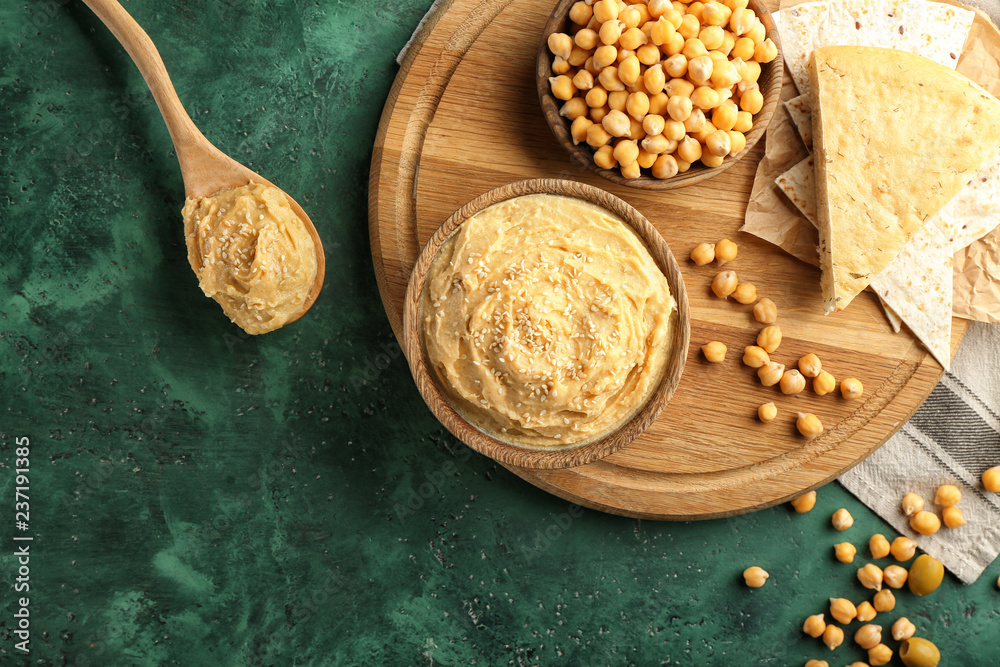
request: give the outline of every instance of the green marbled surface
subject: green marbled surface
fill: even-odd
[[[645,522],[580,510],[527,484],[457,442],[429,415],[414,387],[378,299],[367,237],[367,176],[377,121],[397,69],[394,59],[431,0],[336,2],[139,1],[125,5],[156,41],[186,107],[210,141],[288,190],[309,211],[325,242],[328,262],[324,292],[306,319],[258,339],[241,334],[199,290],[186,258],[181,230],[182,183],[168,135],[138,72],[112,37],[79,1],[6,2],[0,9],[0,495],[0,663],[40,665],[653,665],[800,665],[813,656],[841,666],[865,656],[849,643],[832,653],[799,631],[804,616],[823,610],[830,595],[865,598],[852,567],[835,562],[830,545],[848,538],[860,546],[889,527],[836,484],[822,489],[816,511],[800,517],[784,506],[733,519],[683,524]],[[994,563],[976,585],[963,586],[949,576],[939,593],[921,600],[903,592],[889,622],[904,613],[943,650],[949,665],[994,665],[1000,662],[1000,564]],[[31,535],[29,659],[15,652],[15,534]],[[30,531],[14,530],[14,438],[30,436]],[[754,592],[742,586],[740,572],[753,563],[772,572],[767,586]],[[839,535],[828,526],[830,513],[843,505],[858,519],[852,531]]]

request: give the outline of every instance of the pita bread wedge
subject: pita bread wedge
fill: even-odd
[[[825,312],[841,311],[895,258],[910,239],[970,181],[1000,143],[1000,101],[963,76],[928,59],[901,51],[874,47],[832,46],[814,50],[810,61],[817,209]]]
[[[817,226],[815,175],[814,158],[810,156],[796,164],[790,169],[775,178],[775,183],[796,207],[808,220],[813,226]]]
[[[800,95],[783,103],[795,127],[807,150],[812,150],[812,132],[811,109],[809,106],[809,95]]]

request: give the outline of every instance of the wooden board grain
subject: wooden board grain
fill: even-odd
[[[404,296],[414,261],[431,235],[460,206],[492,188],[527,178],[561,178],[586,182],[616,194],[640,210],[658,229],[680,261],[691,305],[691,348],[682,381],[666,410],[646,432],[622,450],[600,461],[565,470],[510,469],[525,480],[572,502],[613,513],[652,519],[693,519],[725,516],[770,506],[829,481],[864,458],[895,432],[927,397],[943,370],[908,333],[894,335],[873,294],[864,293],[844,313],[823,316],[818,272],[756,237],[739,233],[763,144],[726,172],[704,183],[668,192],[642,191],[611,183],[574,164],[552,136],[541,114],[534,88],[535,52],[553,2],[518,0],[455,0],[442,4],[425,25],[405,59],[386,106],[374,149],[369,194],[371,243],[376,274],[386,311],[397,337],[401,337]],[[740,363],[743,347],[752,344],[761,326],[753,318],[749,307],[715,298],[708,287],[718,268],[695,266],[685,259],[696,244],[728,237],[740,243],[740,256],[729,267],[777,304],[784,340],[773,358],[791,366],[803,354],[814,351],[837,378],[859,377],[867,388],[862,399],[848,403],[837,394],[818,397],[810,390],[793,397],[760,385],[753,371]],[[812,442],[800,437],[793,426],[796,411],[813,412],[822,418],[826,431]],[[699,347],[710,340],[722,340],[731,350],[724,364],[707,364]],[[777,404],[780,416],[769,425],[756,420],[757,406],[770,400]],[[966,331],[965,320],[953,321],[953,351]]]

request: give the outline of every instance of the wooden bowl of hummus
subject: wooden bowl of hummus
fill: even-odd
[[[551,80],[558,75],[553,69],[556,59],[548,44],[549,36],[559,32],[572,36],[582,27],[571,20],[570,13],[577,0],[559,0],[543,30],[536,61],[536,87],[544,118],[559,144],[569,153],[574,162],[615,183],[639,189],[654,190],[668,190],[694,184],[716,176],[734,165],[750,152],[767,128],[780,100],[783,74],[783,63],[777,27],[767,7],[758,0],[750,0],[746,8],[753,11],[763,28],[763,36],[775,46],[778,54],[771,61],[759,64],[759,77],[755,81],[763,100],[762,108],[752,115],[752,125],[747,129],[741,125],[734,129],[741,130],[745,144],[739,151],[736,142],[729,145],[732,150],[717,166],[708,167],[700,161],[693,162],[687,170],[665,178],[653,177],[661,168],[643,165],[637,177],[625,178],[619,166],[605,168],[594,162],[597,150],[584,140],[574,141],[571,129],[574,112],[564,115],[560,112],[568,105],[566,99],[559,99],[554,95]],[[637,141],[639,146],[649,136],[643,128],[636,126],[644,116],[640,107],[635,116],[629,109],[620,110],[633,125],[633,134],[621,138]],[[596,76],[592,86],[606,91],[608,100],[604,105],[604,114],[594,116],[595,109],[586,103],[587,117],[598,121],[615,107],[611,102],[612,90],[604,88]],[[646,95],[650,102],[649,113],[671,121],[663,99],[662,110],[657,108],[652,96]],[[663,150],[663,155],[673,155],[679,162],[681,153],[676,144]],[[645,91],[643,86],[625,86],[620,94]],[[660,47],[661,66],[665,66],[668,51],[666,45]],[[715,118],[713,107],[703,111],[710,125]],[[664,73],[669,93],[671,79],[686,79],[686,74],[677,77]],[[587,65],[571,66],[566,76],[586,69]],[[735,95],[732,99],[739,108],[741,92],[734,86]],[[590,91],[574,87],[578,98]],[[590,24],[596,32],[600,27],[593,18]],[[613,147],[619,138],[614,136],[608,145]],[[706,155],[708,151],[704,140],[699,140]],[[722,129],[733,129],[728,124],[720,122]],[[671,131],[663,130],[659,138],[666,137]],[[696,134],[688,130],[684,137],[692,137]],[[679,97],[693,97],[688,91]],[[643,84],[644,77],[640,76],[637,84]],[[715,85],[710,79],[707,83],[710,88]],[[728,18],[723,28],[729,29]],[[619,66],[619,61],[607,68]],[[596,46],[604,46],[599,39]],[[642,64],[641,72],[648,68]],[[699,84],[691,84],[691,90]]]
[[[680,379],[687,354],[690,331],[688,301],[678,265],[662,237],[642,214],[618,197],[592,186],[565,180],[540,179],[512,183],[481,195],[454,213],[429,240],[413,269],[404,304],[404,349],[417,386],[428,406],[450,432],[474,449],[506,465],[540,469],[566,468],[601,459],[624,447],[646,429],[664,409]]]

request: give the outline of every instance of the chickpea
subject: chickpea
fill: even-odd
[[[571,125],[571,136],[575,146],[582,142],[586,142],[590,128],[594,126],[593,121],[585,117],[579,117],[574,119]]]
[[[941,521],[936,515],[928,511],[919,511],[911,517],[909,522],[912,529],[918,533],[925,536],[935,534],[941,528]]]
[[[698,108],[693,108],[691,113],[684,123],[685,130],[690,134],[695,134],[699,132],[707,122],[707,119],[702,109]],[[700,143],[697,144],[699,160],[702,152]]]
[[[910,567],[908,582],[908,586],[911,592],[919,596],[927,595],[937,590],[943,580],[944,568],[941,562],[926,554],[921,554]]]
[[[834,619],[843,624],[848,624],[856,618],[857,613],[857,609],[853,603],[844,598],[830,598],[830,614]]]
[[[830,650],[834,650],[843,643],[844,637],[844,632],[840,627],[830,624],[828,624],[823,634],[823,642]]]
[[[954,506],[946,507],[942,510],[942,520],[945,526],[951,529],[959,528],[967,523],[967,522],[960,508]]]
[[[883,574],[882,569],[871,563],[865,565],[857,571],[857,577],[860,583],[866,588],[878,591],[882,589]]]
[[[626,90],[626,86],[619,77],[618,68],[613,65],[610,65],[603,68],[598,76],[598,80],[607,91],[622,91]]]
[[[654,153],[647,151],[644,147],[639,149],[639,154],[636,161],[640,168],[651,168],[658,156],[658,153]]]
[[[743,357],[743,363],[752,368],[760,368],[770,362],[769,355],[760,346],[746,346]]]
[[[592,89],[594,84],[594,75],[585,69],[580,69],[574,76],[572,80],[573,83],[576,88],[581,91],[588,91]]]
[[[641,174],[641,169],[637,160],[632,162],[618,165],[623,178],[630,179],[640,178]]]
[[[689,61],[699,57],[707,56],[709,55],[709,51],[699,37],[685,39],[685,41],[681,53],[687,57]],[[689,66],[689,76],[691,71]]]
[[[602,23],[617,18],[619,11],[618,3],[614,0],[598,0],[593,7],[593,17],[598,21]]]
[[[777,47],[769,37],[762,42],[756,45],[754,51],[754,59],[760,63],[768,63],[774,60],[777,56]]]
[[[766,31],[759,19],[755,15],[753,27],[746,33],[749,38],[752,39],[755,44],[759,44],[763,42],[766,36]]]
[[[752,114],[746,111],[740,110],[737,114],[737,118],[736,125],[734,125],[733,130],[743,133],[748,132],[753,128],[753,121]]]
[[[738,283],[738,278],[734,271],[729,270],[719,272],[712,281],[711,288],[715,295],[719,298],[726,298],[734,292]],[[681,158],[688,162],[692,162],[695,160],[688,160],[682,153]],[[678,152],[685,145],[683,140],[679,145]]]
[[[958,504],[961,498],[961,491],[954,485],[946,484],[938,487],[935,495],[934,504],[943,507],[950,507]]]
[[[585,140],[588,145],[596,149],[609,144],[613,137],[604,128],[602,124],[592,123],[587,127]]]
[[[697,85],[702,85],[711,80],[714,68],[713,60],[708,55],[699,55],[689,59],[687,69],[687,76],[690,81]]]
[[[773,402],[760,405],[758,409],[758,416],[761,421],[767,423],[773,421],[777,415],[777,408]]]
[[[903,511],[906,516],[912,516],[923,509],[924,505],[924,499],[916,493],[909,492],[902,499],[901,503]]]
[[[718,49],[722,46],[725,40],[725,31],[719,25],[709,25],[701,29],[698,38],[706,48],[710,51]]]
[[[734,104],[727,100],[714,109],[711,120],[713,125],[720,130],[726,131],[729,135],[731,148],[730,149],[730,155],[732,155],[733,138],[733,134],[730,133],[737,122],[738,113]]]
[[[752,10],[744,8],[735,8],[730,15],[729,26],[731,31],[738,36],[744,35],[752,29],[756,18],[755,14]]]
[[[677,121],[673,119],[665,120],[663,134],[667,139],[678,142],[683,139],[686,133],[686,130],[682,122]]]
[[[735,65],[727,59],[714,63],[711,79],[712,84],[720,88],[730,88],[738,83],[742,79]],[[733,122],[735,125],[735,113]]]
[[[901,641],[909,639],[914,635],[916,629],[913,623],[909,621],[906,617],[901,617],[895,621],[891,628],[891,634],[893,639],[897,641]]]
[[[843,531],[853,526],[854,521],[853,518],[847,509],[841,508],[836,511],[832,516],[831,522],[834,528],[839,531]]]
[[[689,13],[683,16],[680,27],[677,28],[677,32],[682,38],[687,39],[695,38],[700,31],[701,27],[699,17]]]
[[[661,64],[657,63],[647,68],[643,75],[642,80],[648,94],[656,94],[663,91],[666,81],[666,77]]]
[[[763,106],[763,97],[760,91],[755,89],[751,89],[744,92],[740,98],[740,108],[752,114],[756,114],[760,112]]]
[[[682,122],[688,119],[692,113],[693,107],[692,103],[689,97],[683,97],[679,95],[674,95],[669,98],[667,106],[667,113],[671,119]]]
[[[892,659],[893,651],[887,646],[881,643],[868,650],[868,661],[871,667],[880,667],[889,663]]]
[[[869,540],[869,548],[872,558],[877,559],[883,558],[889,555],[890,551],[890,544],[883,534],[873,534]]]
[[[583,98],[579,97],[574,97],[564,103],[560,110],[560,115],[567,118],[572,122],[579,118],[586,116],[589,110]]]
[[[940,652],[936,646],[931,642],[925,639],[916,637],[912,637],[902,642],[899,651],[899,655],[906,667],[937,667],[940,661]]]
[[[593,7],[585,2],[584,0],[581,0],[573,4],[569,12],[569,17],[572,22],[578,25],[587,25],[593,16]]]
[[[867,663],[859,661],[855,661],[846,667],[870,667]]]
[[[883,572],[883,582],[892,589],[900,589],[905,583],[908,577],[908,571],[904,568],[897,565],[888,565]]]
[[[709,135],[706,142],[706,147],[710,154],[721,157],[727,156],[730,152],[731,148],[731,142],[728,132],[721,130],[716,130]]]
[[[751,566],[744,571],[743,575],[747,586],[753,588],[761,588],[769,577],[769,573],[757,566]]]
[[[619,41],[620,46],[629,50],[635,50],[649,42],[649,38],[642,30],[637,27],[631,27],[622,34]]]
[[[762,385],[768,387],[778,384],[784,372],[784,365],[770,361],[757,369],[757,373]]]
[[[601,86],[597,85],[587,92],[584,98],[588,106],[592,108],[597,108],[604,107],[608,102],[608,92]]]
[[[641,122],[647,113],[649,108],[649,98],[647,94],[641,91],[632,93],[628,95],[625,107],[626,112],[633,118]]]
[[[803,625],[803,632],[812,637],[817,638],[821,636],[825,630],[827,624],[824,622],[824,613],[808,616]]]
[[[816,415],[799,412],[796,426],[801,435],[809,439],[819,436],[823,431],[823,427],[822,423]]]
[[[882,630],[881,626],[871,624],[867,624],[860,627],[856,632],[854,636],[855,642],[863,649],[867,650],[881,643],[882,639]]]
[[[673,40],[676,35],[676,27],[662,16],[651,28],[649,37],[652,44],[659,46],[667,44]]]
[[[636,142],[630,140],[622,139],[617,142],[614,148],[613,154],[616,161],[620,164],[629,164],[636,161],[638,154],[638,146]]]
[[[894,593],[888,588],[884,588],[876,593],[873,599],[872,603],[876,611],[882,613],[891,611],[895,608],[896,602]]]
[[[841,382],[841,394],[845,400],[854,400],[861,397],[863,393],[863,385],[858,379],[851,377],[853,378],[847,378]]]
[[[833,391],[836,386],[836,381],[833,375],[827,371],[821,370],[819,374],[814,378],[813,385],[814,392],[820,396],[826,395]]]
[[[761,323],[768,324],[772,324],[776,322],[777,314],[777,310],[773,301],[768,298],[763,298],[753,307],[753,313],[756,320]]]
[[[665,127],[665,119],[661,115],[649,113],[645,116],[642,121],[643,130],[647,135],[652,136],[661,135]]]
[[[613,148],[609,143],[597,149],[594,156],[594,161],[596,165],[603,169],[612,169],[618,165],[613,156]]]
[[[659,66],[660,71],[662,72],[662,66],[660,62],[661,53],[655,44],[647,43],[639,47],[636,51],[636,55],[640,62],[644,65],[651,67]]]
[[[891,545],[890,551],[894,559],[898,561],[903,562],[914,557],[917,545],[915,541],[905,536],[901,536],[894,539]]]
[[[657,157],[652,166],[652,173],[655,178],[663,179],[670,178],[676,175],[679,171],[677,162],[673,155],[666,155],[662,154]]]
[[[732,147],[730,153],[731,156],[735,156],[744,150],[746,146],[746,136],[741,132],[733,129],[728,132],[729,133]]]
[[[617,48],[611,45],[603,45],[596,49],[592,58],[592,64],[600,73],[606,68],[614,64],[617,60],[618,52]]]
[[[670,154],[677,146],[677,142],[669,140],[661,134],[650,136],[646,136],[641,143],[643,149],[654,156],[652,160],[656,160],[656,156],[665,153]],[[650,165],[647,166],[653,165],[651,160]]]
[[[712,363],[720,363],[724,361],[727,350],[727,347],[722,343],[718,341],[713,341],[708,343],[701,348],[706,360]]]
[[[630,127],[628,116],[620,110],[613,109],[604,117],[601,123],[603,127],[611,136],[618,137],[625,137],[629,135]]]
[[[606,21],[602,24],[599,30],[599,37],[601,42],[606,45],[613,45],[620,40],[624,24],[616,19]]]
[[[770,354],[776,351],[780,345],[782,338],[782,334],[780,328],[776,325],[769,325],[760,331],[757,337],[757,344]]]
[[[755,301],[757,293],[755,285],[751,283],[739,283],[732,296],[736,301],[742,304],[747,305]]]
[[[811,378],[817,377],[822,369],[821,362],[817,355],[810,353],[801,357],[798,361],[798,367],[803,376]]]
[[[793,507],[797,513],[804,513],[808,512],[814,508],[816,501],[817,494],[815,490],[806,493],[795,498],[790,501]]]
[[[838,561],[842,563],[852,563],[857,552],[856,546],[855,548],[853,544],[846,542],[834,544],[835,556]]]
[[[805,663],[805,667],[829,667],[829,663],[825,660],[821,660],[811,659]]]
[[[857,620],[861,622],[867,622],[873,620],[877,615],[875,608],[867,601],[863,601],[857,605]]]
[[[1000,466],[995,466],[984,471],[981,477],[981,479],[984,489],[993,493],[1000,493]]]
[[[635,55],[629,55],[620,62],[618,68],[618,79],[628,87],[634,84],[641,78],[641,65]]]
[[[793,369],[785,372],[780,381],[780,388],[783,394],[789,395],[801,393],[805,387],[805,379],[798,370]]]
[[[572,81],[572,78],[564,74],[558,76],[549,78],[549,83],[553,96],[560,100],[565,101],[569,100],[576,94],[577,90]]]

